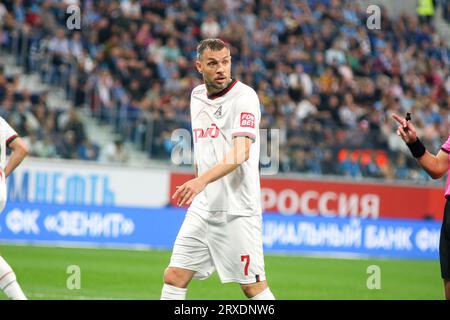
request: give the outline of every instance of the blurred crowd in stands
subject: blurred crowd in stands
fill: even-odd
[[[123,147],[124,141],[118,136],[101,150],[99,146],[94,143],[87,137],[84,125],[81,121],[75,109],[71,108],[66,110],[50,108],[47,104],[47,92],[33,93],[26,89],[21,90],[18,85],[19,76],[7,77],[0,66],[0,116],[7,120],[23,139],[27,145],[31,156],[49,158],[76,159],[80,160],[101,161],[112,163],[125,163],[128,158]]]
[[[394,17],[381,7],[381,28],[371,30],[366,26],[367,12],[357,1],[317,0],[192,0],[50,1],[16,1],[0,3],[0,49],[10,52],[27,52],[23,64],[26,72],[38,72],[45,83],[62,86],[75,109],[86,108],[101,121],[112,125],[125,140],[148,152],[151,158],[168,159],[175,144],[171,139],[172,130],[179,128],[190,129],[189,102],[191,89],[202,81],[193,64],[199,40],[209,37],[219,37],[232,45],[233,77],[253,87],[259,95],[262,115],[261,129],[278,129],[281,144],[279,157],[280,171],[328,175],[398,179],[427,179],[410,155],[402,140],[396,134],[396,124],[389,115],[394,112],[403,115],[410,111],[421,139],[431,152],[437,152],[450,133],[450,48],[438,35],[431,22],[420,23],[417,16],[405,14]],[[30,143],[32,152],[38,156],[91,159],[99,159],[99,147],[92,144],[74,110],[62,111],[49,110],[45,102],[45,95],[15,91],[14,79],[6,79],[0,74],[0,111]],[[69,15],[65,9],[72,3],[81,7],[81,30],[69,30],[66,25]],[[449,8],[444,1],[443,14],[449,19]]]
[[[446,0],[441,0],[441,3],[443,11],[443,18],[447,21],[445,22],[450,23],[450,2]]]

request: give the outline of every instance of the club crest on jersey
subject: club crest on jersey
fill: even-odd
[[[193,130],[194,142],[197,143],[198,141],[198,139],[210,137],[211,138],[217,138],[219,135],[219,131],[220,131],[216,124],[212,123],[210,127],[205,130],[202,128],[194,128]]]
[[[218,119],[222,117],[223,116],[222,109],[222,105],[215,111],[214,115],[216,119]]]
[[[240,118],[240,126],[243,127],[255,128],[255,117],[252,113],[242,112]]]

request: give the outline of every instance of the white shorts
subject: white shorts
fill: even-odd
[[[199,213],[188,210],[175,242],[169,266],[195,271],[194,278],[199,279],[207,279],[216,269],[222,283],[235,282],[242,284],[249,284],[266,280],[265,276],[262,240],[262,215],[248,216],[238,216],[228,215],[224,212],[215,213],[205,212]]]

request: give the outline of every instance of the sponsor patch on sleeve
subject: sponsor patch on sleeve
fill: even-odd
[[[254,114],[245,112],[242,112],[240,116],[240,126],[243,127],[255,128],[255,118]]]

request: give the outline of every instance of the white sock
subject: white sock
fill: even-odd
[[[19,285],[16,279],[16,276],[12,269],[6,261],[0,256],[0,289],[6,294],[9,299],[16,300],[27,300],[27,299]]]
[[[267,288],[255,296],[251,298],[248,299],[250,300],[275,300],[275,298],[270,289],[268,288]]]
[[[187,288],[179,288],[171,285],[165,284],[164,283],[162,290],[161,296],[161,300],[186,300],[186,298]]]

